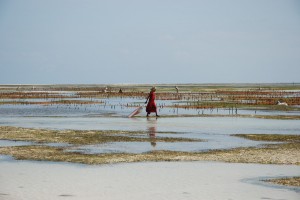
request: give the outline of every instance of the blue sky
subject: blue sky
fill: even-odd
[[[227,83],[300,82],[300,0],[294,0],[150,0],[4,0],[0,0],[0,84],[27,84],[84,83],[88,84],[139,83]]]

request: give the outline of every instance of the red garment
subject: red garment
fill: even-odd
[[[156,102],[155,104],[155,99],[156,97],[155,92],[150,92],[149,96],[149,100],[148,103],[146,107],[146,112],[148,113],[155,112],[157,111]]]

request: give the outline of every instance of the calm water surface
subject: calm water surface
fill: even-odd
[[[32,128],[58,129],[97,130],[117,130],[140,131],[147,134],[138,137],[149,137],[152,142],[146,142],[126,143],[122,142],[94,145],[81,146],[74,148],[69,147],[69,151],[78,151],[88,153],[106,153],[117,152],[140,153],[155,150],[194,151],[204,151],[214,149],[221,149],[259,145],[263,143],[230,136],[232,134],[299,134],[300,132],[300,124],[299,120],[280,120],[249,118],[227,117],[167,117],[157,118],[153,117],[147,118],[142,116],[146,115],[144,110],[137,118],[129,118],[125,117],[135,108],[117,105],[119,101],[113,98],[113,101],[104,105],[87,105],[83,106],[73,105],[53,105],[49,106],[33,105],[0,105],[0,125],[5,126],[12,126]],[[183,143],[185,142],[169,143],[155,142],[157,137],[177,137],[201,139],[205,142]],[[2,141],[0,144],[8,146],[8,142]],[[176,132],[173,134],[164,134],[160,132]],[[122,99],[122,101],[128,101],[128,99]],[[10,144],[19,145],[16,142]],[[160,115],[165,115],[161,111]],[[64,145],[57,144],[59,147]]]

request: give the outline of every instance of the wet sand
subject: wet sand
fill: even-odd
[[[299,199],[300,195],[299,189],[292,187],[279,186],[261,181],[268,178],[299,175],[300,170],[299,166],[266,165],[248,164],[235,164],[212,162],[176,162],[138,163],[96,166],[90,166],[74,164],[41,162],[15,161],[2,156],[0,159],[0,175],[1,179],[0,186],[0,199],[11,200],[16,199],[20,200],[25,199],[37,200],[70,199],[78,199],[97,200],[101,199],[112,200],[127,199],[136,200],[171,199],[175,200],[180,199],[229,199],[233,200],[274,199],[279,199],[294,200]]]

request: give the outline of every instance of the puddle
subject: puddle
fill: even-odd
[[[43,144],[38,144],[40,145],[52,147],[64,147],[73,146],[71,144],[65,143],[41,143]]]
[[[0,147],[4,147],[15,146],[27,146],[35,144],[32,142],[19,141],[5,140],[0,140]]]
[[[149,142],[118,142],[102,144],[92,145],[87,145],[72,147],[67,149],[66,151],[71,152],[78,152],[86,154],[116,153],[145,153],[150,151],[161,150],[176,151],[195,152],[206,151],[216,149],[226,149],[240,147],[245,147],[256,146],[262,144],[266,144],[266,142],[253,141],[235,137],[223,135],[203,135],[203,134],[193,138],[202,139],[206,140],[202,142],[157,142],[155,137],[150,136]]]
[[[2,155],[0,153],[0,162],[5,161],[6,162],[10,161],[15,162],[14,158],[12,156]]]

